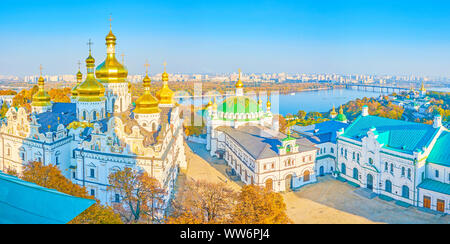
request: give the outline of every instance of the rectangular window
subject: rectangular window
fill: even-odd
[[[120,201],[120,195],[119,194],[115,194],[115,199],[113,200],[117,203],[121,202]]]
[[[95,170],[94,169],[90,169],[90,176],[91,178],[95,178]]]
[[[56,165],[59,165],[59,158],[57,157],[56,156],[55,161]]]
[[[435,177],[438,178],[439,178],[439,171],[437,170],[435,170]]]
[[[72,177],[75,178],[76,178],[76,172],[74,170],[72,173]]]
[[[93,196],[95,196],[95,190],[93,189],[90,190],[90,195]]]

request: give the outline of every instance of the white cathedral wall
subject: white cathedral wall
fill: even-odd
[[[416,191],[415,178],[415,168],[413,164],[413,159],[405,159],[396,153],[389,150],[383,149],[383,152],[370,146],[370,143],[365,144],[364,142],[359,146],[340,140],[338,141],[338,168],[340,172],[340,176],[345,179],[361,186],[362,187],[367,188],[367,181],[369,173],[373,178],[373,192],[377,194],[382,194],[413,205],[415,204]],[[402,197],[402,187],[406,185],[409,189],[409,198]],[[352,155],[354,151],[361,154],[360,163],[353,159]],[[386,189],[386,179],[392,182],[392,191],[387,193]],[[378,172],[369,167],[368,164],[369,158],[373,159],[373,165],[377,168]],[[341,153],[341,148],[347,149],[347,160]],[[358,170],[358,179],[354,179],[353,172],[354,167]],[[346,174],[342,174],[342,163],[345,163],[346,169]],[[411,176],[409,180],[407,173],[409,168],[411,171]],[[385,162],[388,162],[388,171],[385,170]],[[393,163],[393,171],[391,174],[390,166]],[[405,174],[402,176],[402,168],[405,168]]]

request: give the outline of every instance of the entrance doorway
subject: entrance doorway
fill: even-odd
[[[274,190],[273,189],[273,180],[272,179],[268,179],[267,181],[266,179],[265,185],[266,189]]]
[[[292,175],[290,174],[291,175],[287,175],[285,179],[285,191],[291,191],[292,187]]]
[[[367,177],[367,189],[373,190],[373,176],[370,174],[368,174]]]
[[[324,175],[324,168],[322,165],[319,169],[319,175],[322,176]]]
[[[431,198],[427,196],[424,196],[423,201],[423,207],[426,208],[430,209],[431,207]]]
[[[445,201],[440,199],[438,199],[437,202],[437,211],[444,212],[445,210]]]

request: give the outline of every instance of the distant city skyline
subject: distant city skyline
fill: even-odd
[[[450,3],[443,1],[289,1],[148,1],[128,1],[126,5],[121,1],[14,1],[4,0],[0,12],[0,75],[26,76],[39,74],[39,64],[44,66],[43,74],[74,74],[78,69],[78,61],[83,62],[81,71],[85,71],[84,61],[88,54],[87,42],[90,37],[94,43],[92,52],[98,66],[106,56],[105,36],[109,30],[109,18],[112,13],[112,29],[117,38],[117,57],[122,60],[121,54],[125,54],[125,62],[130,74],[144,74],[144,61],[149,60],[151,73],[160,73],[166,60],[168,73],[233,73],[240,67],[244,73],[317,73],[430,76],[450,77],[450,14]]]

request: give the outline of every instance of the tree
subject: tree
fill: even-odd
[[[280,224],[293,223],[288,217],[286,213],[286,205],[281,194],[260,186],[250,185],[245,185],[238,196],[236,206],[232,214],[232,218],[231,222],[237,224]]]
[[[8,106],[7,106],[6,102],[3,102],[3,103],[0,110],[0,117],[3,117],[1,118],[5,117],[6,114],[8,110]]]
[[[298,118],[300,119],[304,119],[306,115],[306,112],[302,110],[299,110],[297,113]]]
[[[120,170],[108,175],[110,185],[107,189],[117,192],[121,198],[121,202],[113,205],[114,209],[125,219],[127,223],[141,223],[146,221],[148,222],[155,223],[161,221],[161,217],[163,201],[163,198],[166,193],[160,186],[159,182],[155,178],[151,177],[145,172],[134,170],[130,168],[125,168],[124,170]]]
[[[236,195],[234,191],[223,183],[214,183],[203,181],[197,181],[191,180],[186,183],[185,187],[178,195],[176,199],[172,202],[173,212],[171,217],[169,217],[167,223],[178,224],[221,224],[229,222],[232,210],[234,206]]]
[[[22,178],[23,180],[31,182],[44,187],[53,189],[73,196],[91,199],[95,199],[94,197],[89,195],[84,187],[74,184],[64,176],[62,174],[58,167],[54,165],[49,165],[45,166],[40,162],[31,162],[24,167]],[[75,224],[118,224],[122,223],[118,214],[114,213],[111,207],[101,205],[97,199],[95,203],[68,223]]]

